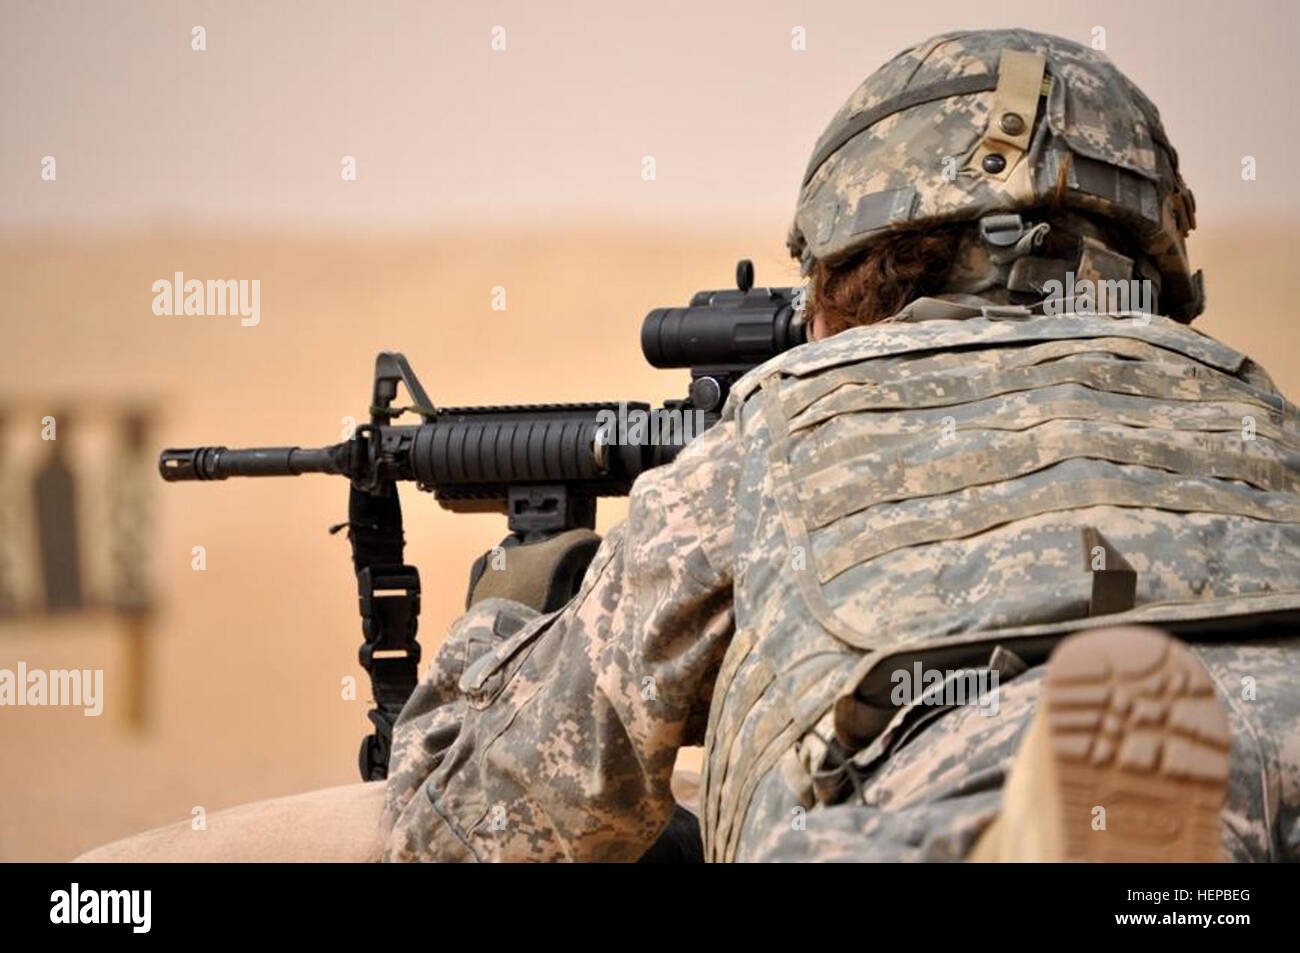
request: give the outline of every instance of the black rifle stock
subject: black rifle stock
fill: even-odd
[[[797,288],[753,288],[753,265],[744,260],[737,266],[737,289],[698,292],[687,307],[651,310],[643,322],[641,340],[644,357],[656,368],[690,368],[691,381],[687,396],[653,411],[648,404],[620,402],[435,408],[402,353],[384,352],[377,356],[369,423],[358,427],[353,438],[324,448],[275,447],[237,450],[219,446],[163,450],[158,464],[162,478],[170,482],[323,473],[347,477],[351,483],[349,512],[348,531],[358,583],[365,641],[360,651],[361,663],[371,677],[377,708],[368,713],[377,731],[362,742],[362,779],[379,780],[386,776],[392,724],[414,686],[420,650],[416,637],[419,606],[419,571],[406,564],[397,483],[412,482],[453,512],[505,512],[511,545],[538,540],[578,527],[594,528],[597,498],[626,495],[639,473],[672,460],[689,438],[715,424],[732,385],[748,370],[806,340]],[[636,412],[677,425],[673,441],[625,441],[609,421]],[[401,383],[414,404],[393,406]],[[419,424],[394,424],[406,412],[420,416]],[[694,414],[703,427],[681,427],[684,414]]]

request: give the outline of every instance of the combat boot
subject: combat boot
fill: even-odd
[[[1089,631],[1061,641],[1048,662],[1040,705],[1013,764],[1004,794],[1003,811],[972,851],[971,861],[1033,862],[1056,861],[1218,861],[1224,859],[1220,838],[1220,812],[1225,800],[1229,766],[1229,734],[1226,715],[1209,674],[1186,646],[1163,632],[1142,626]]]

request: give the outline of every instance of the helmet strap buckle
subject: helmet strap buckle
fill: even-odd
[[[1050,229],[1048,223],[1026,224],[1019,213],[985,215],[979,221],[979,232],[981,239],[989,249],[990,261],[999,266],[1005,266],[1024,256],[1040,246]]]
[[[1015,245],[1024,234],[1025,226],[1020,213],[986,215],[979,219],[979,234],[985,244],[995,248],[1004,248]]]

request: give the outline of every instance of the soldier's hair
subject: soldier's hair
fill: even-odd
[[[940,293],[963,235],[970,227],[964,222],[925,230],[900,232],[886,236],[858,255],[833,265],[820,261],[814,263],[811,275],[813,308],[824,320],[827,334],[834,334],[851,327],[871,324],[896,314],[903,306],[917,298]]]
[[[812,269],[812,312],[823,317],[827,335],[857,326],[868,325],[897,314],[906,305],[917,298],[961,291],[959,261],[964,241],[979,235],[976,224],[959,222],[899,231],[883,236],[859,254],[834,264],[816,260]],[[1039,254],[1049,258],[1071,260],[1078,257],[1079,236],[1087,233],[1123,255],[1135,259],[1145,255],[1134,243],[1132,235],[1111,223],[1074,211],[1038,210],[1029,214],[1051,226]],[[999,285],[979,293],[1001,303],[1029,303],[1038,299],[1036,295],[1011,293]]]

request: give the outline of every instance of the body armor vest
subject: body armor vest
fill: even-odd
[[[894,321],[852,330],[780,356],[738,382],[724,415],[737,417],[743,468],[737,499],[735,600],[737,631],[716,682],[706,744],[703,830],[710,859],[734,859],[752,803],[763,798],[763,779],[791,768],[791,753],[816,725],[832,725],[837,742],[849,752],[863,748],[891,718],[890,673],[916,663],[948,669],[983,664],[999,644],[1031,662],[1044,659],[1055,641],[1072,631],[1112,624],[1148,623],[1209,637],[1300,609],[1300,417],[1253,361],[1170,319],[1147,315],[1035,316],[1020,308],[972,308],[963,320]]]

